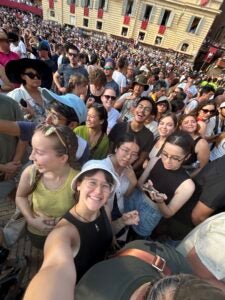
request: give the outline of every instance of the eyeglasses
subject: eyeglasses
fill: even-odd
[[[71,56],[75,57],[75,58],[79,56],[77,55],[79,54],[75,53],[68,52],[68,55]]]
[[[38,73],[26,72],[28,73],[24,73],[22,74],[26,75],[31,79],[35,79],[36,76],[37,79],[41,79],[41,77]]]
[[[63,120],[67,121],[68,119],[57,114],[56,113],[46,109],[46,115],[51,117],[53,122],[56,123]]]
[[[61,135],[57,129],[56,127],[52,126],[48,127],[46,127],[47,129],[44,134],[44,136],[47,136],[45,137],[49,136],[54,133],[56,134],[59,140],[63,146],[66,150],[67,153],[68,151],[68,149],[65,142],[64,141]]]
[[[131,152],[129,149],[120,147],[119,148],[123,153],[124,155],[128,156],[129,154],[130,158],[135,159],[137,159],[138,155],[138,153]]]
[[[161,157],[165,159],[169,159],[175,162],[179,162],[183,161],[186,157],[186,156],[182,158],[177,157],[172,155],[169,155],[167,152],[163,151],[161,153]]]
[[[113,70],[113,67],[107,66],[103,68],[106,70]]]
[[[143,110],[145,114],[151,113],[152,109],[149,107],[141,105],[143,104],[138,104],[136,108],[140,110]]]
[[[160,102],[156,104],[158,105],[156,106],[162,106],[167,107],[167,103]]]
[[[216,112],[215,108],[214,110],[205,109],[201,109],[205,114],[210,113],[210,114],[214,114]]]
[[[116,100],[116,96],[106,95],[102,95],[108,100],[112,99],[111,100],[113,101]]]
[[[114,187],[112,184],[105,182],[104,183],[100,183],[98,180],[89,178],[88,177],[84,177],[84,179],[85,179],[87,183],[87,187],[91,190],[93,190],[97,188],[99,185],[101,190],[104,193],[108,194],[112,192]]]

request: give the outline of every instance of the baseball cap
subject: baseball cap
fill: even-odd
[[[219,107],[220,108],[225,108],[225,102],[222,102]]]
[[[213,218],[206,221],[206,225],[203,224],[200,230],[199,229],[198,237],[196,241],[195,248],[197,254],[202,263],[218,280],[225,280],[225,268],[224,264],[225,258],[225,213],[220,213]]]
[[[80,173],[76,175],[72,181],[71,186],[72,190],[75,191],[76,184],[81,175],[88,171],[93,171],[91,170],[99,169],[105,171],[106,171],[112,176],[114,183],[113,193],[115,191],[116,187],[120,185],[118,177],[115,174],[105,163],[104,160],[90,160],[84,164],[82,168]]]
[[[38,46],[38,51],[45,50],[46,51],[50,51],[50,48],[47,42],[43,41],[41,41]]]
[[[46,100],[50,102],[53,101],[57,101],[63,104],[72,108],[75,112],[79,120],[79,122],[80,124],[86,121],[87,111],[87,109],[84,103],[84,101],[74,94],[69,93],[61,96],[54,93],[45,88],[43,88],[41,92],[43,96]]]
[[[156,101],[156,105],[157,104],[161,102],[165,102],[169,103],[168,98],[166,96],[163,96],[159,97],[160,98]]]

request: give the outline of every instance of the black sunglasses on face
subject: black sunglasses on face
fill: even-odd
[[[203,112],[206,113],[214,114],[216,111],[216,110],[202,109]]]
[[[111,100],[113,101],[116,100],[116,96],[104,95],[103,96],[108,100],[112,99]]]
[[[30,72],[25,73],[23,74],[26,75],[31,79],[35,79],[36,76],[37,79],[41,79],[41,76],[39,74]]]

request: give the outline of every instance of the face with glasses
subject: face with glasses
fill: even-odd
[[[101,102],[102,100],[103,105],[108,112],[113,106],[113,105],[116,99],[116,92],[112,89],[106,89],[101,97]]]
[[[178,170],[181,166],[184,161],[187,157],[187,155],[181,147],[170,143],[166,142],[161,153],[161,157],[164,168],[168,170]]]
[[[36,87],[40,87],[41,83],[41,77],[40,75],[35,69],[31,68],[27,68],[27,70],[26,68],[21,76],[21,78],[25,81],[25,85],[27,86]]]
[[[34,134],[32,138],[32,151],[29,159],[33,161],[40,173],[53,172],[58,170],[62,167],[68,162],[67,148],[64,140],[61,133],[58,131],[55,132],[55,128],[50,126],[48,130],[47,129],[45,133],[41,130],[37,130]],[[65,154],[59,154],[57,150],[55,149],[61,148]]]
[[[203,107],[202,108],[199,112],[198,116],[203,120],[205,121],[212,117],[216,112],[216,107],[212,104],[208,104],[210,105],[207,105]]]
[[[73,49],[69,49],[67,53],[68,59],[69,57],[70,64],[75,65],[79,64],[78,63],[78,53],[77,51]]]
[[[134,114],[135,121],[139,123],[143,123],[148,119],[151,114],[152,110],[152,106],[150,102],[146,100],[143,100],[139,102],[135,109]]]
[[[58,125],[67,125],[68,120],[62,115],[54,110],[55,109],[50,108],[47,110],[46,108],[46,117],[45,121],[47,124]]]
[[[105,173],[103,170],[95,170],[97,171],[93,174],[88,174],[81,179],[83,180],[77,182],[77,186],[76,188],[78,192],[79,190],[79,202],[83,202],[82,203],[88,210],[92,212],[98,210],[104,205],[105,205],[113,189],[113,186],[111,182],[109,182]]]
[[[127,167],[131,165],[137,160],[139,152],[139,145],[135,142],[125,142],[122,144],[116,149],[115,156],[117,162],[120,167]]]

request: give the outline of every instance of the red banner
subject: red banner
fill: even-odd
[[[0,0],[0,6],[2,6],[14,8],[18,9],[22,11],[32,12],[30,13],[41,16],[43,15],[43,13],[42,9],[34,6],[30,6],[26,4],[7,0]]]
[[[166,26],[162,25],[160,25],[159,28],[158,33],[160,34],[164,34],[166,29]]]
[[[89,14],[89,8],[88,7],[84,7],[84,16],[87,16],[88,18]]]
[[[75,4],[74,3],[72,4],[71,2],[70,7],[70,13],[73,14],[75,13]]]
[[[99,8],[98,11],[98,16],[96,16],[100,19],[104,18],[103,17],[103,9]]]
[[[208,4],[209,0],[200,0],[200,6],[204,6]]]
[[[214,47],[210,47],[209,50],[204,59],[205,62],[210,63],[213,57],[217,51],[218,49]]]
[[[148,24],[148,20],[142,20],[141,27],[141,29],[146,30]]]
[[[126,15],[125,14],[123,24],[125,25],[129,25],[130,23],[130,16]]]
[[[54,0],[49,0],[49,7],[50,9],[54,9]]]

